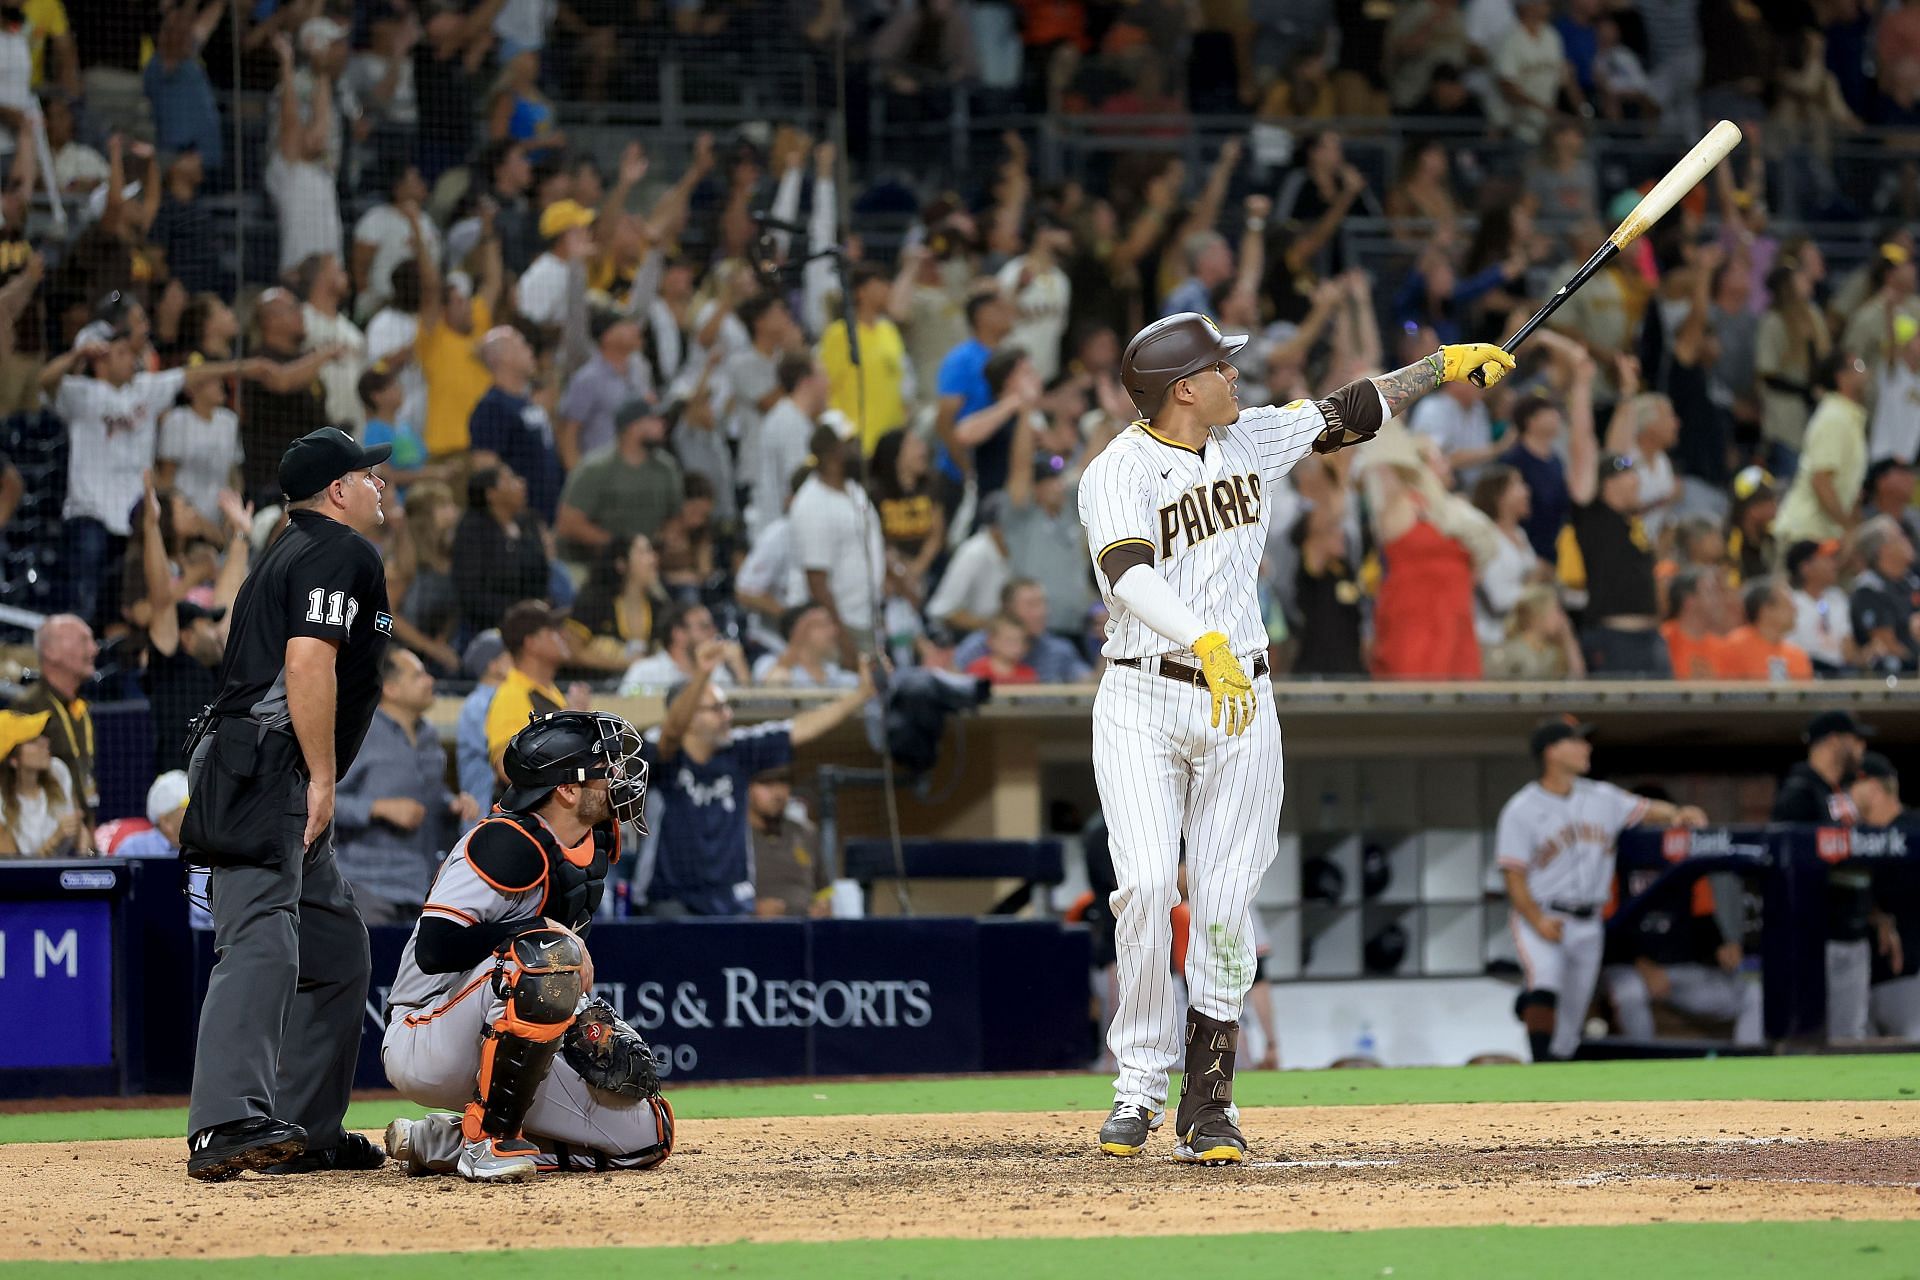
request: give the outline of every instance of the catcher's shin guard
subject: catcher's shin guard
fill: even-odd
[[[462,1130],[468,1142],[517,1137],[583,995],[582,966],[585,959],[579,943],[573,936],[553,929],[534,929],[504,943],[498,948],[493,991],[505,1001],[500,1016],[484,1030],[475,1099],[466,1109]]]
[[[1175,1125],[1177,1139],[1176,1158],[1189,1162],[1211,1164],[1237,1163],[1245,1158],[1246,1145],[1236,1123],[1232,1106],[1234,1074],[1240,1024],[1215,1020],[1189,1009],[1186,1024],[1186,1049],[1181,1093]]]

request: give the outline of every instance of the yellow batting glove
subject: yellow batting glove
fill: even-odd
[[[1226,734],[1237,736],[1252,723],[1256,702],[1252,684],[1229,647],[1226,635],[1216,631],[1206,633],[1194,642],[1193,649],[1201,661],[1202,671],[1212,696],[1212,726],[1221,727],[1223,706],[1226,711]]]
[[[1498,345],[1486,343],[1468,343],[1444,346],[1438,352],[1441,362],[1441,382],[1448,383],[1463,381],[1476,369],[1482,370],[1485,386],[1492,387],[1516,367],[1514,357]]]

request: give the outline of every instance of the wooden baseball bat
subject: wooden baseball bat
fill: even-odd
[[[1725,120],[1718,123],[1646,194],[1606,241],[1513,336],[1502,344],[1503,349],[1511,353],[1608,262],[1666,214],[1739,144],[1743,137],[1737,125]],[[1480,368],[1467,375],[1474,386],[1484,387],[1486,381]]]

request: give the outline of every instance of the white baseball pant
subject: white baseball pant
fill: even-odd
[[[1598,982],[1604,948],[1604,924],[1597,912],[1584,919],[1546,910],[1548,915],[1562,922],[1563,931],[1560,942],[1549,942],[1515,912],[1510,919],[1528,991],[1553,992],[1556,997],[1556,1018],[1549,1051],[1556,1058],[1570,1058],[1583,1039],[1585,1019]]]
[[[503,1015],[504,1003],[491,990],[496,961],[490,956],[466,976],[441,1004],[404,1014],[396,1009],[383,1037],[382,1062],[389,1080],[400,1093],[418,1104],[458,1112],[474,1099],[480,1064],[482,1031]],[[654,1149],[663,1141],[663,1117],[650,1099],[629,1099],[591,1088],[557,1053],[525,1120],[525,1136],[545,1153],[554,1154],[557,1144],[601,1154],[617,1167],[622,1157]]]
[[[1118,887],[1113,897],[1119,995],[1107,1042],[1119,1065],[1114,1098],[1161,1110],[1168,1100],[1169,1072],[1181,1058],[1187,1004],[1207,1018],[1235,1022],[1256,971],[1251,903],[1276,854],[1284,783],[1281,735],[1270,682],[1264,675],[1253,680],[1259,705],[1250,727],[1233,738],[1213,725],[1210,691],[1159,676],[1153,658],[1140,669],[1110,665],[1102,676],[1093,711],[1094,764]],[[1183,836],[1186,850],[1191,928],[1186,967],[1187,1003],[1180,1000],[1171,970],[1171,911],[1178,901],[1178,865]]]

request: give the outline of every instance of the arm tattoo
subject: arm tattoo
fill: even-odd
[[[1440,385],[1440,377],[1432,362],[1423,359],[1411,365],[1371,379],[1385,399],[1390,416],[1397,416],[1405,409]]]

